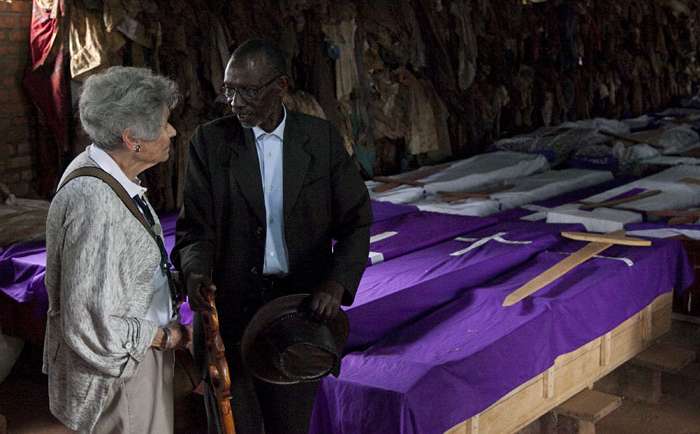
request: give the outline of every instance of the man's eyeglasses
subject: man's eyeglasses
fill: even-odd
[[[236,87],[223,84],[221,90],[227,101],[232,101],[235,95],[237,94],[244,99],[248,101],[252,100],[256,98],[260,95],[261,91],[268,86],[278,79],[282,75],[278,75],[273,78],[267,82],[257,87]]]

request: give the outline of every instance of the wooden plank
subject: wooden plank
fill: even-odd
[[[506,296],[501,306],[511,306],[553,282],[577,266],[611,246],[611,243],[597,243],[593,242],[588,244],[565,258]]]
[[[585,210],[589,210],[602,207],[613,207],[625,203],[632,202],[657,195],[662,192],[659,190],[651,190],[643,192],[637,194],[616,199],[613,199],[601,202],[594,203],[584,202],[580,209]]]
[[[554,398],[555,394],[555,383],[556,373],[555,368],[556,367],[552,366],[545,372],[543,380],[544,381],[543,388],[544,396],[546,399],[550,399]]]
[[[610,332],[604,335],[601,340],[600,349],[601,358],[600,359],[600,365],[605,366],[609,365],[611,360],[612,346],[612,333]]]
[[[696,178],[689,177],[685,177],[680,180],[681,183],[683,183],[695,186],[700,186],[700,179]]]
[[[668,344],[657,343],[635,357],[631,362],[636,365],[668,373],[678,373],[689,364],[696,360],[696,356],[695,352],[683,348]]]
[[[380,185],[373,188],[373,192],[378,193],[382,193],[402,185],[419,186],[424,186],[424,183],[416,181],[395,179],[381,176],[372,178],[374,181],[383,183],[383,185]]]
[[[526,297],[534,293],[553,282],[574,268],[602,251],[615,244],[635,246],[650,246],[652,241],[648,240],[624,236],[624,231],[617,231],[606,234],[600,234],[585,232],[571,232],[565,231],[560,234],[566,238],[583,241],[590,241],[590,243],[573,253],[509,294],[503,301],[502,306],[507,307],[519,302]]]
[[[601,366],[601,349],[606,335],[597,338],[571,352],[558,357],[553,365],[555,378],[553,397],[548,399],[546,376],[548,371],[543,372],[514,389],[498,401],[482,412],[448,430],[449,434],[471,434],[473,417],[478,417],[477,425],[479,434],[506,434],[518,431],[553,409],[635,356],[647,347],[650,341],[642,338],[642,314],[644,310],[635,314],[606,334],[610,336],[610,350],[609,363]],[[648,306],[653,317],[651,323],[652,327],[651,336],[655,338],[670,330],[672,292],[667,292],[658,297]]]
[[[483,199],[488,199],[492,194],[506,191],[514,187],[512,184],[504,183],[500,183],[492,186],[486,186],[477,191],[459,191],[455,192],[445,191],[439,191],[438,194],[442,199],[448,202],[454,202],[472,198]]]
[[[664,129],[659,128],[636,133],[629,135],[615,133],[603,130],[599,130],[600,134],[626,142],[637,144],[647,144],[653,147],[663,147],[657,142],[664,132]]]
[[[564,415],[569,417],[594,423],[598,421],[609,414],[620,406],[622,401],[621,397],[593,390],[585,389],[576,395],[557,407],[553,411],[557,414]]]
[[[645,212],[649,216],[660,217],[683,218],[695,219],[700,218],[700,210],[683,210],[667,209],[662,210],[653,210]]]
[[[562,237],[574,240],[583,241],[615,244],[631,246],[639,246],[643,247],[652,245],[650,240],[625,236],[623,231],[617,231],[605,234],[601,234],[588,232],[578,232],[564,231],[560,233]]]
[[[641,321],[640,323],[642,340],[646,341],[650,341],[652,339],[653,313],[651,306],[646,306],[641,312]]]
[[[385,184],[373,188],[373,192],[381,193],[397,187],[401,185],[422,186],[425,184],[417,180],[425,178],[439,172],[444,169],[450,166],[453,163],[445,163],[439,165],[423,167],[410,174],[397,177],[378,176],[373,178],[374,181],[380,182]]]

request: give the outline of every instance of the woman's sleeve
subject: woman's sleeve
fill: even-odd
[[[123,302],[125,280],[119,267],[118,255],[127,247],[114,245],[114,232],[121,226],[106,212],[84,212],[96,206],[104,206],[104,200],[99,193],[91,196],[87,193],[77,197],[67,209],[63,229],[63,245],[61,251],[61,310],[63,333],[67,345],[86,362],[104,374],[116,377],[130,377],[150,346],[157,331],[157,325],[151,321],[132,317],[121,317],[114,315],[114,307]]]

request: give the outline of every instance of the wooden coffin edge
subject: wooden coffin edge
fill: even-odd
[[[648,305],[612,330],[569,353],[559,356],[552,367],[514,389],[505,396],[485,410],[448,430],[446,434],[500,434],[516,432],[586,388],[592,387],[593,383],[609,373],[644,350],[671,328],[672,290],[661,295]]]

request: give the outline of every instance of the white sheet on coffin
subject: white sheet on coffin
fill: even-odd
[[[593,210],[579,210],[580,204],[567,204],[552,209],[547,212],[547,223],[579,223],[584,225],[587,231],[605,233],[624,229],[624,224],[642,222],[642,214],[629,211],[620,210],[605,208],[597,208]]]
[[[608,200],[635,188],[642,188],[648,190],[659,190],[663,193],[635,201],[625,203],[618,206],[627,209],[643,211],[670,209],[685,209],[700,205],[700,185],[679,182],[684,178],[694,178],[700,180],[700,166],[681,165],[670,168],[659,173],[618,187],[596,195],[588,197],[583,201],[596,203]]]
[[[425,187],[403,185],[381,193],[374,192],[372,188],[383,184],[372,181],[366,182],[371,199],[404,204],[412,203],[421,199],[427,194],[432,194],[442,191],[463,191],[477,188],[481,186],[526,176],[548,169],[548,164],[546,158],[540,155],[535,155],[513,152],[499,151],[479,155],[463,160],[457,161],[434,174],[414,180],[426,183]],[[404,177],[408,178],[417,171],[402,173],[398,178]]]
[[[553,170],[514,180],[514,187],[506,191],[492,194],[490,198],[499,202],[501,211],[510,209],[534,202],[547,199],[565,193],[599,184],[610,180],[614,177],[611,172],[607,171],[576,169],[565,169],[563,170]]]

